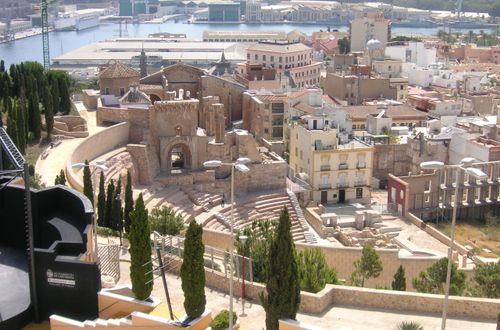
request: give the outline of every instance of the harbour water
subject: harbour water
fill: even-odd
[[[160,24],[123,24],[121,30],[121,37],[145,37],[152,33],[162,32],[177,33],[185,33],[190,39],[201,39],[204,30],[280,30],[288,32],[296,29],[309,35],[313,32],[321,30],[326,31],[327,25],[311,24],[217,24],[212,23],[202,24],[187,24],[183,22],[168,21]],[[51,58],[91,43],[120,37],[120,31],[119,24],[113,23],[103,23],[99,27],[78,31],[69,31],[51,32],[49,40]],[[41,34],[7,43],[0,44],[0,59],[4,60],[7,67],[14,63],[19,63],[23,61],[43,61]],[[418,36],[423,35],[435,35],[443,27],[425,28],[392,27],[392,35]],[[330,27],[342,31],[347,31],[347,26],[337,27]],[[463,32],[470,31],[466,28]],[[480,32],[477,28],[474,32]],[[458,29],[451,32],[458,32]]]

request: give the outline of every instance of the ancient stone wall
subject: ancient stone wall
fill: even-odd
[[[96,113],[96,119],[97,125],[113,124],[117,123],[126,122],[130,122],[130,134],[129,138],[131,143],[139,143],[143,138],[144,130],[149,127],[149,113],[148,109],[142,108],[125,108],[109,107],[99,106]]]
[[[220,102],[224,105],[226,121],[226,127],[230,127],[231,122],[241,120],[243,119],[243,111],[242,107],[243,101],[243,93],[247,90],[244,86],[237,83],[234,83],[216,76],[203,76],[201,79],[201,88],[202,97],[211,96],[219,96]]]
[[[69,156],[66,166],[66,176],[70,186],[79,191],[83,191],[83,186],[82,177],[79,173],[79,171],[74,169],[71,165],[78,163],[82,163],[86,160],[90,161],[118,147],[124,145],[128,142],[130,125],[128,122],[124,122],[105,129],[89,137],[81,142],[73,151]]]
[[[373,176],[381,180],[386,180],[389,172],[397,176],[403,175],[407,175],[411,168],[411,160],[406,153],[408,148],[408,144],[375,144],[375,151],[373,155]]]

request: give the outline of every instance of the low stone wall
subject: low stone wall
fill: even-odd
[[[286,319],[284,320],[279,320],[279,330],[321,330],[322,328],[300,322],[295,320]]]
[[[152,302],[148,302],[135,299],[131,290],[129,287],[119,287],[107,290],[106,289],[102,290],[98,293],[99,317],[103,319],[125,317],[135,311],[148,313],[160,304],[160,299],[154,298]]]
[[[79,116],[55,116],[54,119],[53,135],[62,135],[68,137],[80,138],[89,136],[86,120]]]
[[[415,225],[423,230],[431,236],[438,240],[445,245],[449,246],[451,241],[450,238],[435,228],[426,224],[426,223],[419,218],[413,214],[408,211],[405,217]],[[459,253],[463,255],[467,255],[468,251],[466,248],[455,241],[455,248]]]
[[[390,309],[426,313],[441,313],[443,306],[444,296],[440,295],[395,291],[360,288],[344,286],[328,285],[331,289],[329,293],[332,296],[333,304],[351,305],[385,309]],[[449,296],[448,314],[456,316],[491,319],[495,320],[500,309],[500,299],[475,298],[454,296]]]
[[[301,292],[301,300],[299,311],[305,313],[321,314],[335,305],[348,305],[381,309],[388,309],[424,313],[440,313],[442,310],[444,295],[438,295],[386,290],[382,290],[334,285],[327,285],[322,291],[315,293]],[[449,315],[478,318],[495,319],[500,308],[500,299],[459,297],[453,296],[449,300]],[[225,292],[229,292],[229,275],[205,267],[206,285],[211,288]],[[265,285],[254,282],[246,282],[245,287],[246,297],[254,301],[260,301],[259,294],[265,291]],[[183,261],[176,257],[172,257],[169,261],[171,271],[178,275]],[[234,287],[239,288],[242,283],[235,276]],[[240,290],[234,290],[235,297],[240,297]]]
[[[90,161],[118,147],[126,144],[128,140],[130,124],[126,122],[124,122],[105,129],[89,137],[81,142],[73,151],[69,156],[66,166],[66,174],[67,180],[71,187],[79,191],[83,191],[83,184],[82,177],[77,169],[72,168],[72,165],[78,163],[82,163],[86,160]]]

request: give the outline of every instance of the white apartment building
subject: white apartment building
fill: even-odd
[[[260,0],[250,0],[246,2],[246,7],[245,20],[248,22],[260,22],[262,18],[262,15],[261,4]]]
[[[389,20],[385,19],[383,13],[368,13],[366,17],[356,18],[350,22],[350,48],[351,52],[360,51],[364,51],[368,41],[374,39],[381,41],[384,47],[385,47],[391,35],[391,25]]]
[[[437,52],[436,48],[432,45],[427,44],[422,42],[410,42],[405,45],[388,45],[385,49],[385,55],[391,58],[395,59],[399,59],[403,62],[413,63],[420,67],[427,68],[430,64],[435,63],[437,58],[436,54]]]
[[[355,202],[370,203],[371,195],[372,163],[374,148],[358,140],[353,140],[341,145],[337,136],[337,124],[327,115],[315,113],[310,115],[303,116],[300,122],[290,125],[290,165],[297,175],[301,172],[301,177],[306,177],[311,187],[310,198],[322,204]]]
[[[295,42],[272,41],[274,42],[262,42],[252,45],[247,48],[247,62],[250,64],[261,64],[266,67],[274,68],[278,74],[289,74],[293,80],[297,87],[303,87],[319,85],[320,79],[321,62],[317,62],[313,61],[313,49],[301,43]]]

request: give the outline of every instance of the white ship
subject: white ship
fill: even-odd
[[[105,9],[84,9],[71,12],[60,14],[58,18],[54,21],[54,27],[56,31],[67,30],[75,30],[77,31],[97,26],[99,25],[99,17],[105,14]]]

